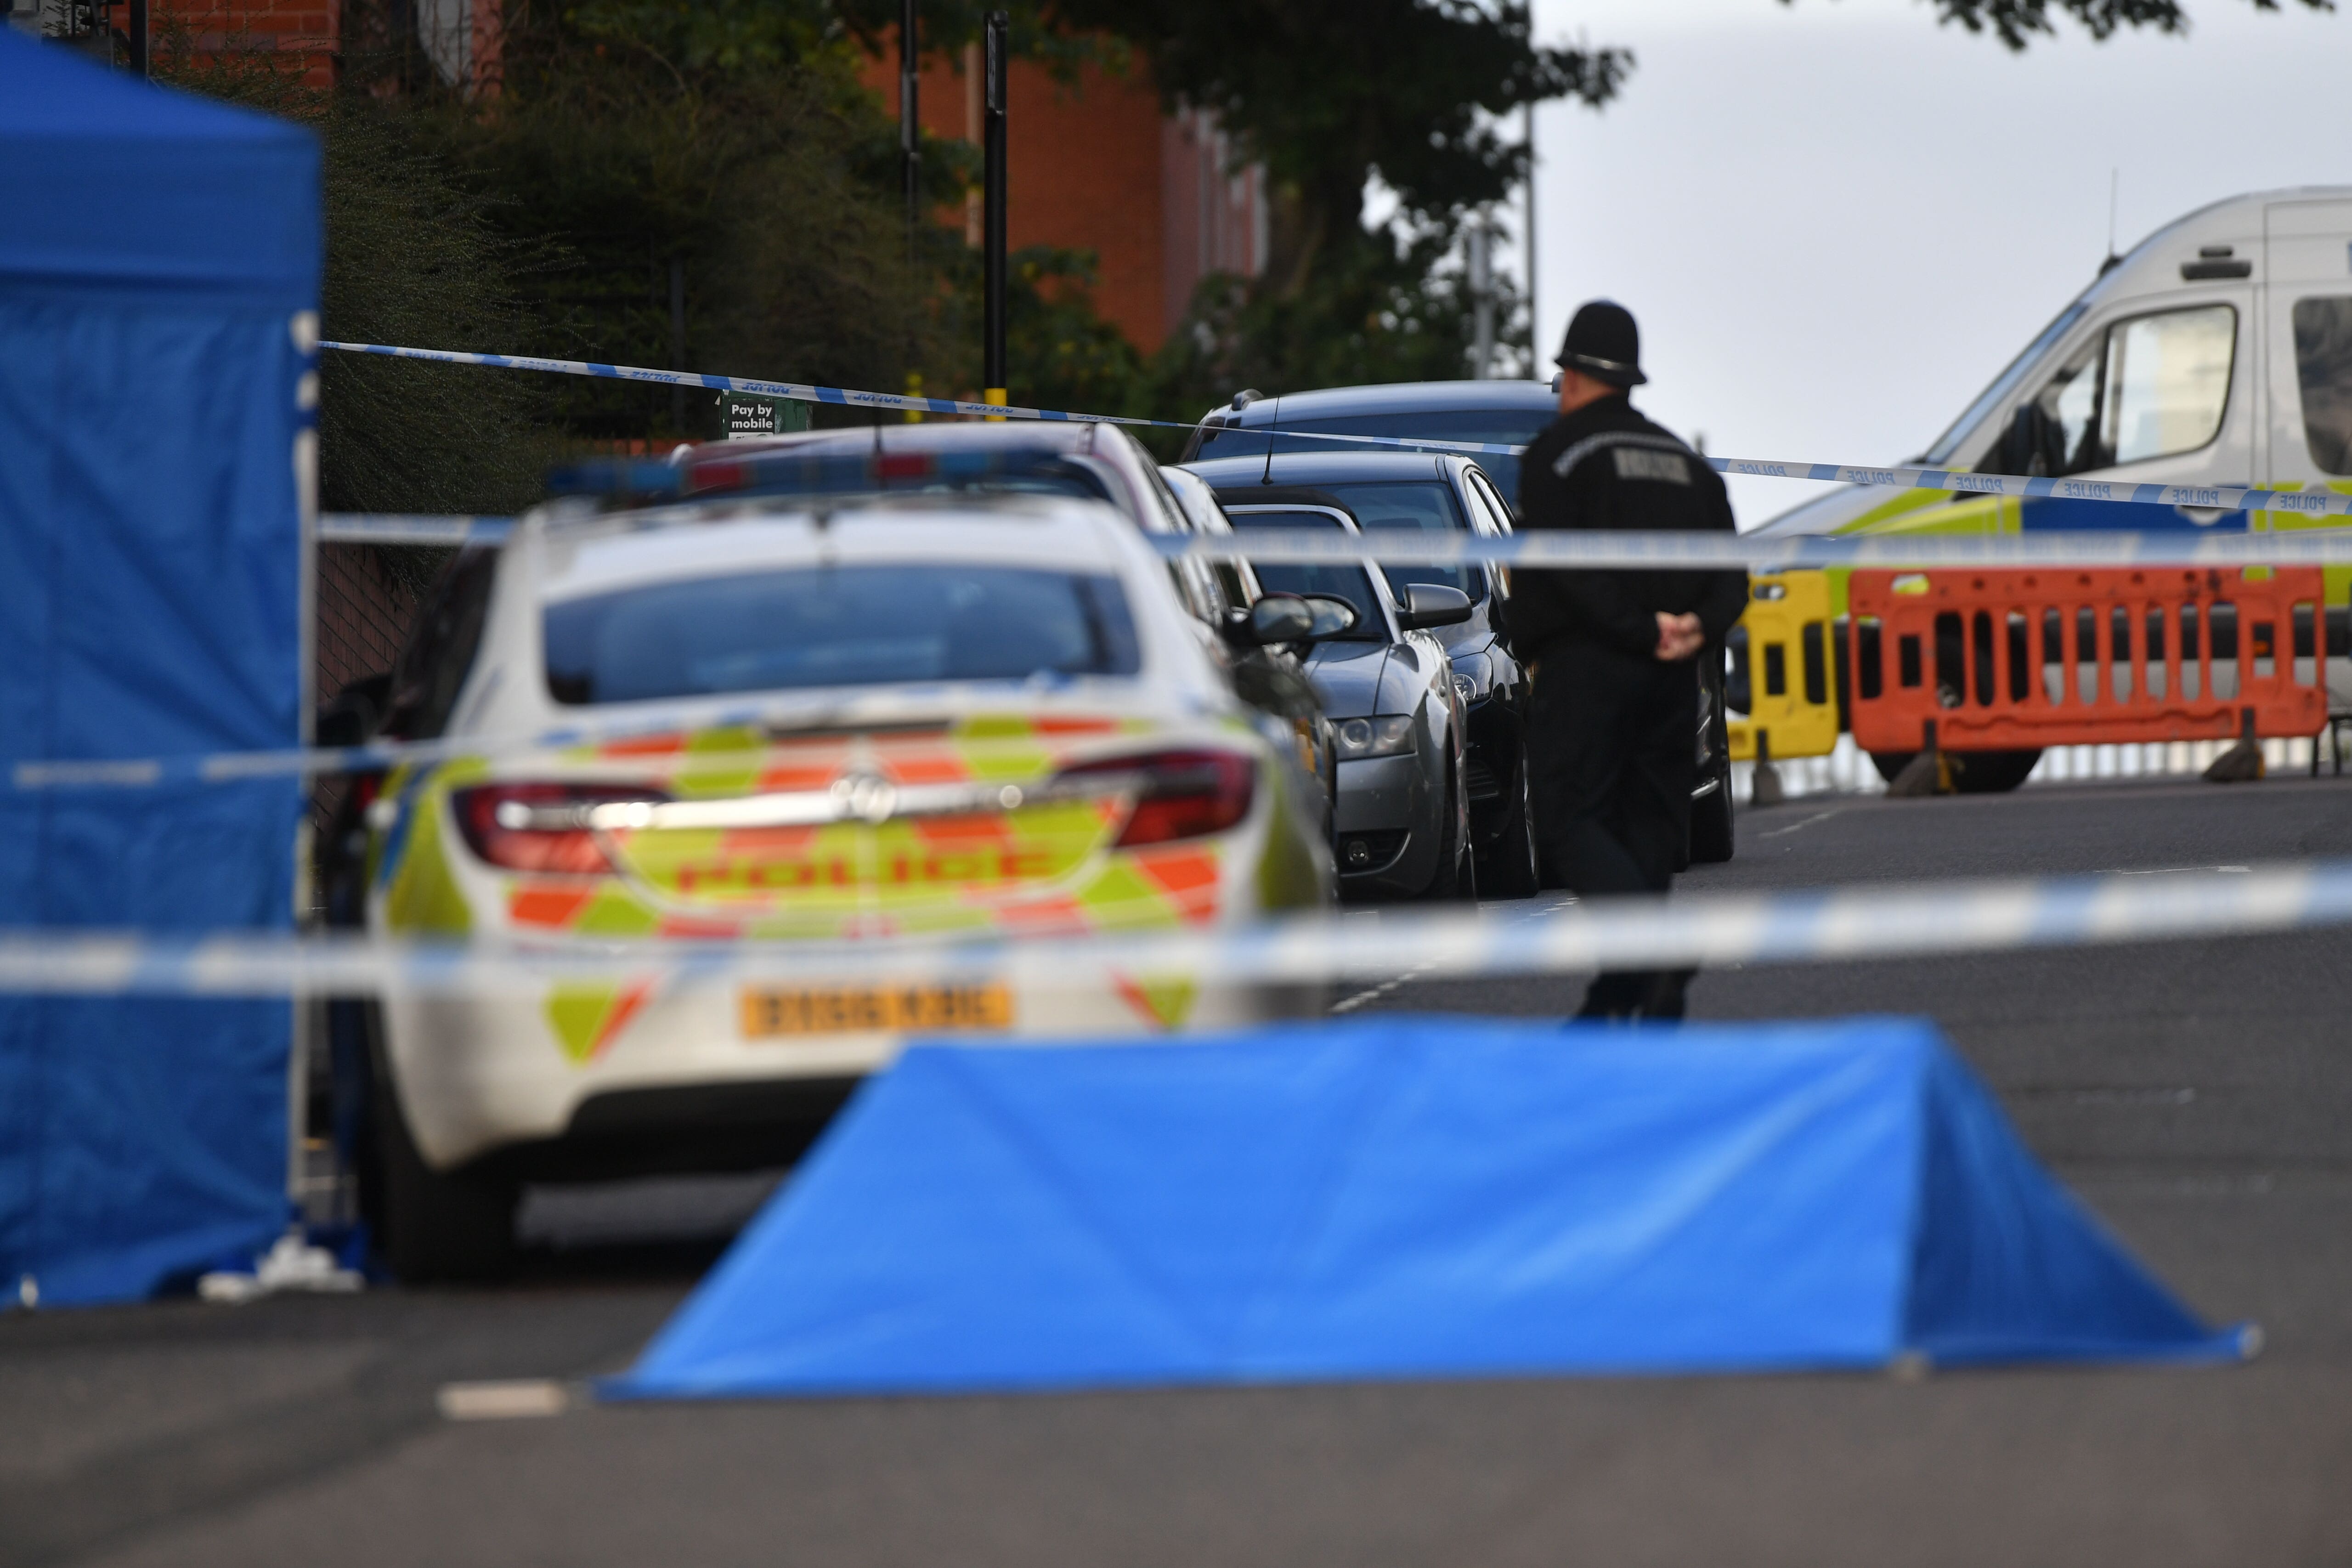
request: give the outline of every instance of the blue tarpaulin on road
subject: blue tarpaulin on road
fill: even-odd
[[[1196,1383],[1878,1367],[1915,1354],[1937,1364],[2063,1359],[2222,1359],[2239,1354],[2240,1335],[2209,1331],[2032,1161],[1990,1096],[1927,1023],[1899,1019],[1629,1032],[1433,1016],[1271,1028],[1208,1043],[1051,1049],[919,1047],[871,1084],[611,1394],[653,1397],[1026,1389]]]
[[[321,237],[316,141],[299,127],[145,84],[3,27],[0,34],[0,764],[283,747],[299,743],[303,704],[303,536]],[[50,1302],[130,1299],[236,1248],[263,1246],[284,1225],[289,1007],[282,1002],[65,1000],[0,998],[0,1294]],[[299,784],[278,779],[196,789],[0,793],[0,926],[284,929],[290,924]]]

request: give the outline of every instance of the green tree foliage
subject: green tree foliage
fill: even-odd
[[[273,53],[238,50],[197,57],[179,29],[159,34],[158,79],[304,122],[321,137],[326,258],[321,290],[321,332],[330,340],[528,352],[530,321],[518,284],[558,259],[499,234],[481,200],[417,144],[413,124],[365,97],[332,95],[310,89]],[[546,389],[520,376],[333,353],[320,355],[320,491],[322,510],[509,512],[535,500],[552,445],[544,423]]]
[[[492,110],[448,103],[431,118],[435,149],[519,243],[563,247],[570,264],[525,280],[550,351],[624,363],[859,385],[898,385],[908,371],[953,358],[940,330],[939,237],[910,257],[896,186],[896,130],[856,79],[855,44],[822,6],[729,0],[694,6],[593,0],[573,7],[510,6],[503,91]],[[710,396],[584,380],[557,393],[561,418],[573,433],[600,438],[696,437],[716,429]],[[679,355],[672,289],[684,295],[684,353]],[[930,162],[950,181],[958,160],[944,155]]]
[[[1168,100],[1210,110],[1264,162],[1275,188],[1275,233],[1265,287],[1292,299],[1326,277],[1362,271],[1363,196],[1375,174],[1397,195],[1402,225],[1450,231],[1469,209],[1501,199],[1524,177],[1528,150],[1496,125],[1522,105],[1570,96],[1596,107],[1615,95],[1633,64],[1627,51],[1537,46],[1525,0],[1231,0],[1212,6],[1194,0],[1055,0],[1055,14],[1072,25],[1103,27],[1129,40],[1150,58],[1155,79]]]
[[[1226,274],[1204,280],[1182,325],[1151,363],[1149,404],[1184,419],[1246,387],[1273,391],[1400,381],[1455,379],[1465,374],[1472,302],[1462,268],[1445,264],[1449,237],[1438,230],[1403,238],[1375,232],[1337,252],[1313,286],[1291,297]],[[1507,323],[1517,314],[1518,296],[1507,279],[1498,277],[1498,319]]]
[[[1122,331],[1098,315],[1091,297],[1097,260],[1090,252],[1034,246],[1009,255],[1006,297],[1007,367],[1014,371],[1019,401],[1033,406],[1126,415],[1145,414],[1146,363]],[[972,321],[977,321],[981,307],[977,265],[964,296]]]
[[[165,72],[188,86],[304,119],[324,136],[329,247],[323,316],[331,338],[534,353],[866,386],[971,393],[979,380],[979,264],[953,224],[904,227],[894,108],[859,85],[864,58],[892,45],[898,0],[509,0],[501,90],[470,101],[439,83],[416,45],[404,0],[344,0],[344,90],[311,94],[260,53],[195,62],[164,38]],[[1007,327],[1015,402],[1185,419],[1233,391],[1460,375],[1470,313],[1456,241],[1466,216],[1509,195],[1526,168],[1510,121],[1519,105],[1565,98],[1599,107],[1624,87],[1633,59],[1622,48],[1549,48],[1533,41],[1526,0],[1016,0],[1013,50],[1073,80],[1080,65],[1149,72],[1169,105],[1209,109],[1272,178],[1274,256],[1261,279],[1211,278],[1169,343],[1147,360],[1094,310],[1091,256],[1041,247],[1014,257]],[[501,511],[525,503],[551,455],[586,440],[666,440],[715,432],[714,400],[700,393],[328,354],[322,368],[322,500],[332,510]],[[2064,15],[2100,37],[2125,26],[2182,29],[2175,0],[1934,0],[1939,17],[2021,46]],[[923,166],[932,205],[952,213],[979,173],[973,149],[927,141]],[[991,0],[923,0],[924,48],[946,53],[976,36]],[[1391,216],[1367,223],[1364,193],[1375,178],[1397,198]],[[683,287],[683,350],[673,313],[673,281]],[[1504,284],[1505,341],[1517,306]]]
[[[2146,28],[2167,35],[2186,33],[2189,21],[2175,0],[1934,0],[1939,22],[1959,24],[1974,34],[1990,30],[2011,50],[2023,50],[2033,35],[2054,35],[2053,12],[2070,16],[2095,38],[2104,40],[2123,28]],[[2335,0],[2299,0],[2307,9],[2333,11]],[[2250,0],[2257,10],[2280,10],[2278,0]]]

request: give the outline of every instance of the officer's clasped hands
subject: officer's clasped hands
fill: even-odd
[[[1694,613],[1674,614],[1661,611],[1655,613],[1659,634],[1654,657],[1661,662],[1677,662],[1694,657],[1705,644],[1706,638],[1700,617]]]

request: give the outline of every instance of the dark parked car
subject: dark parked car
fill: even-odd
[[[1381,450],[1379,447],[1350,447],[1341,443],[1307,438],[1298,432],[1525,446],[1557,416],[1557,392],[1544,381],[1487,381],[1409,383],[1327,389],[1265,397],[1244,392],[1229,405],[1206,413],[1190,438],[1182,460],[1187,463],[1268,454]],[[1474,458],[1517,515],[1519,459],[1504,454],[1475,454]]]
[[[1186,464],[1277,455],[1277,467],[1296,454],[1371,453],[1396,448],[1311,439],[1307,433],[1525,446],[1557,416],[1557,385],[1534,381],[1461,381],[1398,384],[1325,389],[1269,397],[1247,391],[1204,415],[1187,443]],[[1704,863],[1728,860],[1734,853],[1733,814],[1724,699],[1723,650],[1717,649],[1702,660],[1700,717],[1695,742],[1698,772],[1687,860]],[[1516,520],[1519,466],[1517,456],[1476,453],[1470,458],[1489,478]]]

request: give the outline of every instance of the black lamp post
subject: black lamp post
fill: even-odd
[[[900,110],[903,174],[908,261],[916,260],[920,208],[918,23],[918,0],[902,0],[900,33]]]
[[[1000,405],[1008,403],[1006,355],[1006,89],[1008,12],[996,11],[987,14],[984,26],[984,144],[985,175],[983,226],[984,281],[984,401]]]

